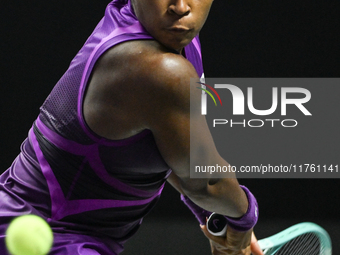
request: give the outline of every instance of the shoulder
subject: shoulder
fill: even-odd
[[[106,89],[115,91],[115,93],[123,93],[139,98],[139,104],[147,103],[147,106],[152,106],[152,102],[156,103],[160,106],[165,104],[170,97],[172,101],[181,100],[187,104],[190,90],[190,79],[198,77],[195,69],[191,63],[184,57],[180,54],[175,53],[169,50],[155,41],[149,40],[141,40],[137,41],[130,41],[116,46],[106,52],[100,59],[97,64],[97,69],[106,82]]]
[[[197,75],[195,69],[189,61],[181,55],[173,52],[163,46],[157,42],[152,40],[139,40],[135,41],[131,41],[120,44],[112,48],[102,55],[97,64],[98,67],[109,72],[116,71],[124,75],[128,74],[131,79],[136,78],[140,80],[142,78],[151,81],[159,81],[163,79],[170,81],[179,77],[183,78],[188,77],[196,77]]]
[[[197,73],[191,63],[181,55],[172,52],[165,48],[156,41],[148,40],[140,40],[138,41],[131,41],[120,44],[110,49],[101,56],[97,62],[92,73],[86,94],[84,104],[84,112],[86,121],[93,130],[101,135],[110,138],[121,138],[126,137],[143,129],[148,128],[152,125],[155,119],[164,118],[169,111],[183,112],[187,112],[189,108],[190,94],[190,78],[197,78]],[[121,129],[121,135],[116,135],[119,129]],[[126,131],[131,129],[131,133]]]

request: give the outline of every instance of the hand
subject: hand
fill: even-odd
[[[211,251],[213,255],[251,255],[249,254],[258,255],[264,255],[260,247],[254,234],[252,229],[246,232],[239,232],[230,228],[227,229],[227,235],[222,237],[215,236],[209,233],[205,225],[201,225],[201,228],[206,237],[209,239],[211,247]]]

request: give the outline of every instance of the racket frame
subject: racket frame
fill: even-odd
[[[330,237],[327,232],[323,228],[316,224],[311,222],[301,222],[303,223],[296,224],[278,233],[263,239],[258,240],[258,243],[263,251],[264,255],[273,255],[277,252],[287,243],[297,237],[306,234],[315,234],[320,241],[320,248],[322,251],[322,255],[332,255],[332,246]],[[209,232],[213,235],[217,236],[221,236],[225,235],[227,226],[224,227],[222,231],[216,232],[210,230],[208,226],[210,221],[216,219],[220,219],[220,223],[225,221],[221,220],[225,217],[219,214],[213,213],[211,214],[207,221],[207,228]]]
[[[332,255],[332,249],[331,240],[327,232],[323,228],[318,225],[314,223],[308,222],[304,222],[292,226],[276,234],[266,238],[257,241],[258,242],[265,255],[273,255],[283,246],[288,242],[297,237],[301,235],[311,233],[316,235],[319,239],[322,247],[323,247],[323,251],[322,255]]]

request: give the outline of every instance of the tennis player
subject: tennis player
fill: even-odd
[[[55,240],[50,254],[92,255],[118,254],[123,250],[125,242],[138,230],[143,218],[155,205],[167,179],[181,194],[182,199],[199,220],[203,231],[210,240],[213,254],[251,254],[262,254],[254,237],[251,245],[252,230],[257,221],[258,213],[256,199],[246,187],[240,186],[235,178],[215,179],[190,179],[189,168],[189,104],[190,78],[201,77],[203,73],[200,45],[198,34],[206,20],[213,0],[113,0],[107,7],[104,16],[41,107],[40,112],[21,147],[21,152],[9,169],[0,176],[0,253],[5,255],[4,233],[9,223],[14,217],[24,214],[36,214],[46,219],[53,229]],[[226,164],[216,150],[204,118],[199,113],[191,115],[192,120],[201,128],[191,133],[198,143],[191,150],[200,165]],[[206,217],[213,211],[225,215],[229,226],[226,237],[214,237],[207,232],[205,226]],[[200,101],[200,93],[198,89],[196,97]]]

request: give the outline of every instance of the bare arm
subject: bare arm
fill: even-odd
[[[240,217],[246,212],[248,205],[247,197],[239,186],[236,178],[214,179],[190,179],[190,149],[195,156],[194,160],[199,165],[226,165],[225,160],[221,158],[216,149],[205,119],[199,112],[190,115],[190,78],[197,78],[196,72],[191,64],[180,55],[169,53],[155,42],[151,41],[135,41],[117,46],[104,55],[99,61],[95,68],[87,94],[85,98],[84,109],[85,118],[90,128],[100,135],[110,139],[120,139],[128,137],[137,133],[144,129],[150,129],[154,136],[161,155],[174,173],[170,180],[178,190],[184,193],[193,201],[207,210],[216,212],[233,217]],[[195,126],[201,128],[190,131],[190,116]],[[190,148],[190,135],[194,137],[196,144]],[[200,100],[200,91],[197,90],[196,100]],[[124,99],[128,94],[129,100]]]
[[[190,154],[194,163],[198,165],[228,165],[228,163],[221,157],[217,151],[204,116],[198,112],[190,114],[190,78],[198,78],[196,72],[189,62],[183,58],[175,59],[167,60],[160,64],[158,77],[164,77],[162,83],[165,88],[160,91],[159,101],[154,106],[149,109],[152,113],[144,118],[148,120],[147,127],[152,130],[159,149],[163,157],[174,173],[172,179],[177,178],[175,187],[180,190],[198,205],[210,211],[214,211],[219,213],[233,217],[240,217],[245,213],[248,207],[248,201],[243,191],[239,186],[237,180],[234,175],[224,179],[190,179]],[[197,89],[196,90],[196,100],[200,100],[201,91]],[[190,131],[190,118],[196,128]],[[190,148],[190,137],[191,135],[195,143]],[[151,110],[158,105],[156,112]],[[156,88],[161,84],[155,84]]]

